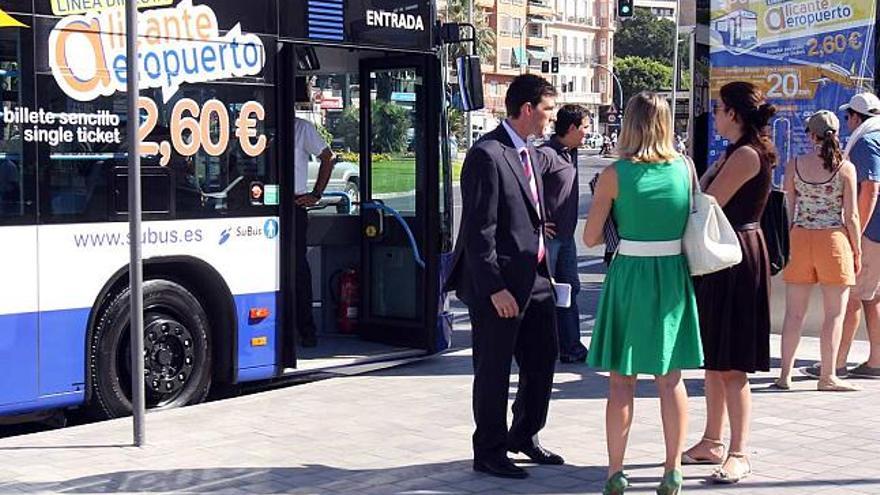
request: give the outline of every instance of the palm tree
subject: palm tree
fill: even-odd
[[[475,6],[474,11],[474,24],[477,30],[477,53],[485,64],[494,64],[496,53],[495,44],[496,36],[490,25],[489,18],[489,13],[485,10]],[[444,9],[440,8],[440,14],[447,22],[467,22],[469,3],[476,0],[447,0],[448,18]],[[470,52],[470,48],[467,44],[450,46],[450,54],[453,58]]]

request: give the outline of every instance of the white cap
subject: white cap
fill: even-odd
[[[865,92],[854,95],[848,104],[843,105],[838,109],[841,111],[851,110],[860,114],[867,115],[880,115],[880,98],[873,94]]]

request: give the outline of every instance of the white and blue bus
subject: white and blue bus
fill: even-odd
[[[327,366],[431,354],[449,347],[449,318],[442,312],[441,254],[450,247],[450,165],[441,159],[444,89],[433,1],[429,0],[141,0],[139,28],[140,120],[144,223],[143,227],[146,387],[149,408],[166,408],[201,402],[213,386],[267,379]],[[124,16],[120,1],[4,0],[0,2],[0,346],[0,416],[16,416],[40,411],[85,408],[101,416],[116,417],[130,413],[128,252]],[[331,181],[331,192],[311,214],[307,240],[314,298],[304,301],[296,295],[294,184],[294,116],[308,115],[345,163]],[[360,288],[356,333],[342,333],[335,302],[342,273],[356,273]],[[318,347],[298,348],[295,307],[309,305],[319,326]]]

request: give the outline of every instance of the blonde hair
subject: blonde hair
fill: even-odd
[[[674,145],[671,124],[672,117],[670,108],[665,99],[652,92],[644,91],[632,97],[627,103],[617,149],[618,154],[622,158],[638,162],[656,163],[671,160],[678,156]]]

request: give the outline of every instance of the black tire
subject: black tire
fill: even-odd
[[[146,402],[147,408],[158,409],[173,408],[202,402],[208,394],[212,373],[209,320],[199,300],[183,286],[169,280],[149,280],[144,283],[144,339]],[[90,345],[89,366],[92,393],[91,404],[93,411],[106,419],[131,415],[130,314],[130,291],[126,286],[102,311],[95,327]]]
[[[354,204],[360,202],[360,195],[359,184],[356,179],[349,179],[346,183],[345,187],[344,192],[349,198],[350,202],[350,213],[356,213],[359,209],[359,204]]]

